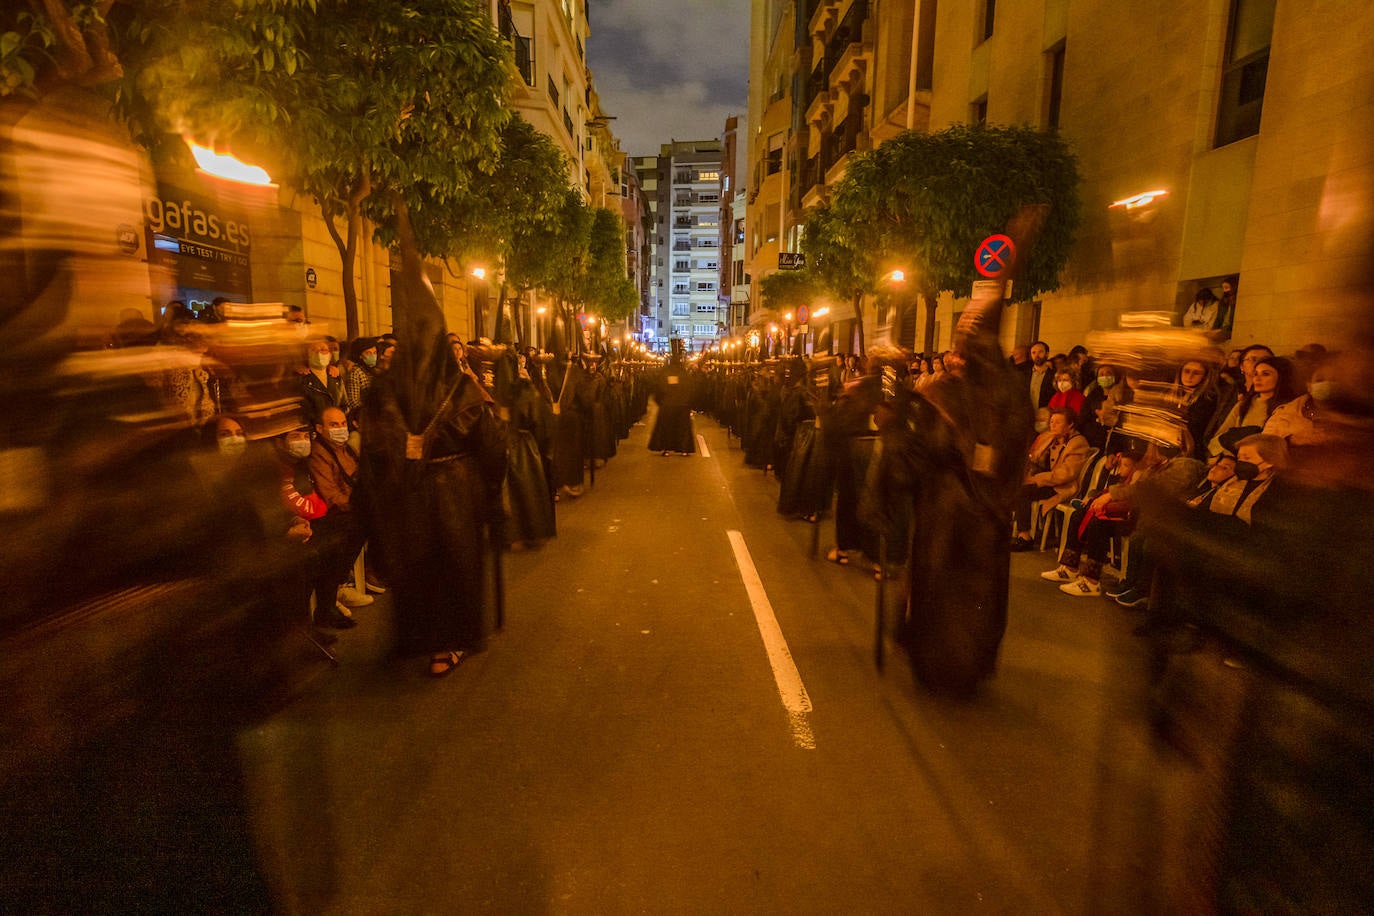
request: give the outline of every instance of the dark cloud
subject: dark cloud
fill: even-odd
[[[702,0],[698,2],[674,2],[670,0],[608,0],[590,4],[592,34],[587,47],[588,61],[605,111],[616,118],[612,127],[626,151],[633,155],[654,154],[664,142],[717,137],[728,115],[746,116],[747,97],[749,0]]]

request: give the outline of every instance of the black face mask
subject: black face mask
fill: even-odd
[[[1249,481],[1255,479],[1261,471],[1257,463],[1237,460],[1235,464],[1235,468],[1234,473],[1237,478],[1245,481]]]

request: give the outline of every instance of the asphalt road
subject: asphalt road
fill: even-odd
[[[776,515],[776,480],[744,466],[739,446],[711,419],[694,418],[709,456],[665,457],[646,451],[647,425],[638,426],[584,497],[559,505],[559,537],[539,550],[507,556],[507,624],[487,650],[436,682],[421,664],[387,657],[389,605],[383,595],[340,640],[341,665],[294,705],[240,740],[264,871],[284,911],[306,913],[787,913],[1146,912],[1160,907],[1177,792],[1161,789],[1169,764],[1150,743],[1143,719],[1144,659],[1129,613],[1102,599],[1074,599],[1037,578],[1053,562],[1039,553],[1013,555],[1012,614],[997,677],[969,704],[935,699],[917,687],[901,655],[890,652],[883,673],[873,665],[874,581],[859,564],[841,568],[811,555],[812,526]],[[758,572],[752,595],[740,566],[745,553]],[[822,523],[821,554],[830,540],[830,524]]]

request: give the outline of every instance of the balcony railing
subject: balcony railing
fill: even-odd
[[[531,39],[520,34],[517,29],[508,3],[502,2],[499,7],[499,31],[502,38],[512,44],[516,66],[527,86],[534,86],[534,77]]]

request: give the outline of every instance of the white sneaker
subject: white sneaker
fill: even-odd
[[[1101,588],[1100,583],[1092,582],[1080,576],[1071,582],[1061,585],[1059,590],[1070,595],[1080,597],[1101,595]]]
[[[1076,572],[1060,564],[1056,569],[1041,573],[1041,578],[1049,581],[1061,583],[1068,583],[1074,581],[1078,576]]]
[[[372,596],[348,586],[342,586],[338,592],[338,601],[348,607],[362,607],[372,604],[375,600]]]

